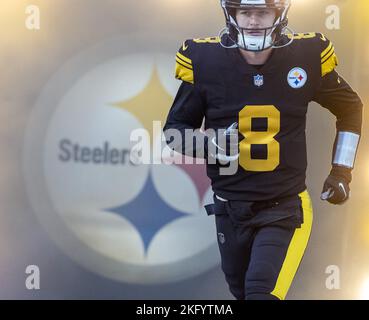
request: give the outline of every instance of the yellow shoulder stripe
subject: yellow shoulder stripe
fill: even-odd
[[[336,55],[333,50],[333,52],[322,64],[322,77],[323,77],[327,74],[334,70],[335,68],[338,64],[338,59]]]
[[[192,64],[189,64],[181,59],[177,56],[176,59],[177,62],[185,67],[186,67],[192,70],[193,69]]]
[[[332,49],[328,51],[326,55],[322,58],[322,64],[328,60],[334,53],[334,47],[332,47]]]
[[[322,77],[334,70],[334,69],[338,64],[338,60],[336,55],[335,52],[333,44],[330,42],[326,49],[321,53],[322,74]]]
[[[182,64],[178,63],[178,61],[176,61],[175,72],[175,77],[180,80],[190,83],[194,84],[194,74],[193,70],[186,67]]]
[[[177,52],[177,57],[184,61],[185,62],[191,65],[192,65],[192,60],[183,55],[179,52]]]
[[[334,49],[333,46],[334,45],[330,42],[327,48],[321,53],[321,55],[322,61],[324,57],[333,49]]]

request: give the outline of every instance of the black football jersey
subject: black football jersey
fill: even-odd
[[[239,145],[240,154],[237,173],[231,175],[219,175],[220,164],[207,164],[207,173],[212,183],[213,190],[218,196],[230,200],[256,201],[276,199],[298,194],[306,189],[305,176],[307,163],[305,130],[306,126],[306,115],[309,102],[316,101],[337,115],[337,130],[361,133],[361,110],[362,104],[359,97],[335,70],[338,62],[333,45],[323,34],[317,33],[294,34],[294,41],[289,45],[282,48],[274,49],[270,57],[263,66],[255,66],[248,64],[238,49],[223,48],[218,37],[187,40],[182,44],[176,56],[175,76],[182,82],[169,113],[164,130],[175,128],[179,130],[200,128],[205,117],[205,129],[224,129],[236,121],[239,126],[239,133],[243,137]],[[194,145],[190,155],[196,156],[196,146]],[[179,149],[181,153],[189,154],[189,150]]]

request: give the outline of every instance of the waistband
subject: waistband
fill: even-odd
[[[248,208],[252,213],[256,213],[261,210],[275,207],[281,204],[291,201],[300,199],[299,198],[298,194],[290,196],[283,197],[276,199],[264,201],[256,201],[252,202],[237,200],[228,200],[220,197],[214,194],[213,198],[214,200],[214,204],[206,205],[205,208],[208,215],[219,214],[225,214],[229,210],[233,208],[242,208],[240,207]]]

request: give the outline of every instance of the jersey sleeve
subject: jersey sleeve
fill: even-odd
[[[202,123],[205,111],[204,101],[198,89],[193,85],[183,81],[180,86],[177,93],[173,103],[168,114],[166,124],[164,128],[172,128],[181,129],[179,128],[195,129],[200,128]]]
[[[176,55],[175,77],[182,81],[172,105],[169,111],[164,128],[164,132],[168,146],[178,152],[193,157],[203,157],[204,153],[204,142],[205,144],[204,135],[199,130],[202,124],[205,113],[205,101],[198,86],[194,80],[193,62],[192,58],[193,50],[191,41],[189,40],[183,43]],[[190,141],[186,141],[185,130],[191,130],[200,139],[194,139]],[[180,144],[173,142],[173,129],[181,136],[182,140]]]
[[[186,40],[179,49],[176,55],[175,74],[176,79],[178,79],[188,83],[194,84],[194,72],[193,57],[192,59],[193,53],[193,49],[192,40]]]
[[[353,169],[360,138],[362,126],[362,111],[363,105],[359,96],[343,78],[338,73],[335,69],[338,64],[338,61],[334,49],[333,44],[321,34],[321,64],[322,76],[319,87],[313,99],[336,116],[336,125],[337,131],[332,154],[332,164],[333,168],[338,168],[347,172],[348,180],[351,180],[351,170]]]
[[[318,34],[320,43],[320,48],[321,70],[321,74],[323,78],[325,76],[334,70],[338,65],[338,60],[333,43],[324,36],[324,34]]]
[[[338,60],[334,50],[333,44],[322,34],[320,34],[320,38],[321,44],[320,48],[321,62],[322,77],[320,85],[317,90],[313,99],[315,101],[335,115],[337,119],[337,131],[348,131],[360,134],[361,132],[362,120],[362,109],[363,105],[359,96],[343,78],[338,73],[335,69],[338,64]]]

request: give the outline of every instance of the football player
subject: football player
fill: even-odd
[[[337,119],[337,133],[332,156],[332,168],[324,184],[321,198],[333,204],[342,204],[349,198],[351,177],[359,142],[362,122],[362,103],[359,97],[335,69],[338,63],[333,44],[321,33],[293,33],[288,27],[289,0],[220,0],[227,24],[217,37],[186,40],[177,52],[175,76],[182,82],[169,113],[164,129],[168,145],[176,151],[195,157],[200,156],[207,158],[207,173],[211,181],[214,194],[214,204],[206,206],[207,214],[214,214],[223,271],[231,292],[238,299],[284,299],[292,282],[307,246],[312,224],[312,208],[305,182],[306,162],[306,115],[309,102],[315,101],[333,113]],[[176,129],[184,136],[184,130],[192,129],[195,138],[180,144],[174,142],[170,129]],[[236,171],[230,175],[220,174],[220,169],[236,162]],[[206,135],[208,129],[223,132],[217,135]],[[204,118],[205,135],[200,129]]]

